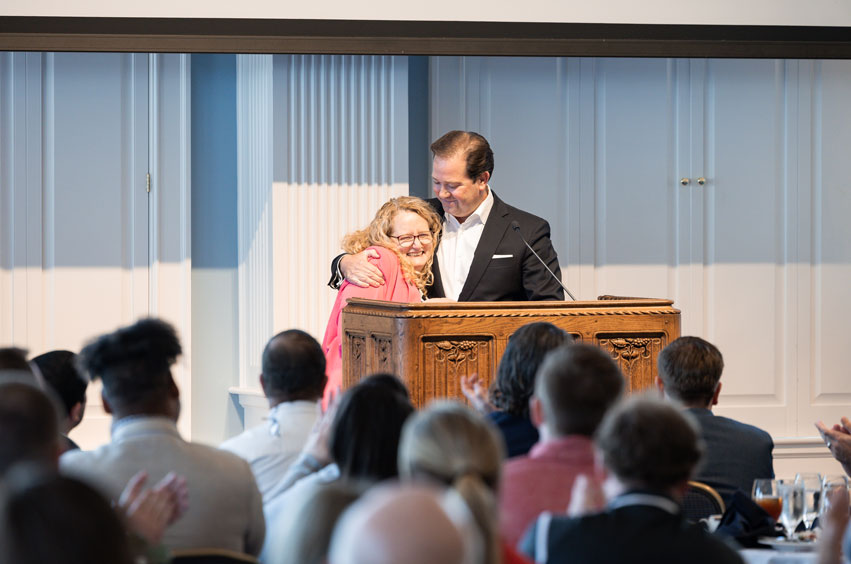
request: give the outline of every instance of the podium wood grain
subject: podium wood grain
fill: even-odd
[[[618,362],[627,379],[629,391],[639,391],[654,386],[656,374],[656,357],[661,349],[680,335],[680,311],[674,308],[671,300],[639,298],[568,302],[472,302],[450,303],[401,303],[351,298],[343,311],[343,387],[348,388],[365,376],[377,372],[390,372],[400,377],[409,387],[413,404],[420,408],[434,398],[461,398],[460,376],[477,373],[490,385],[510,336],[522,325],[540,321],[550,322],[572,334],[578,341],[600,346]]]

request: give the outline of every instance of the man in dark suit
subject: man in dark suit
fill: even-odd
[[[428,298],[447,298],[458,301],[493,301],[564,300],[564,294],[560,285],[525,245],[521,233],[554,274],[561,276],[557,256],[550,239],[550,226],[545,220],[506,204],[495,195],[488,185],[494,166],[493,153],[486,139],[475,132],[451,131],[433,143],[433,187],[436,198],[428,200],[443,220],[443,228],[433,265],[434,282],[427,292]],[[366,258],[375,251],[366,250],[356,255],[342,255],[333,261],[330,285],[336,289],[344,278],[354,285],[376,287],[384,282],[381,273]],[[513,231],[515,222],[519,229],[519,234]]]
[[[749,495],[755,479],[774,478],[772,451],[773,443],[770,435],[762,429],[724,417],[712,414],[712,406],[717,405],[721,387],[720,379],[723,368],[723,358],[717,347],[698,337],[681,337],[668,345],[659,353],[657,385],[666,397],[680,402],[698,422],[706,448],[704,462],[695,479],[716,488],[729,505],[735,490],[739,489]]]
[[[601,564],[619,562],[652,563],[685,562],[696,564],[730,564],[743,562],[738,554],[718,538],[708,534],[699,525],[687,523],[682,514],[680,504],[688,483],[701,457],[701,448],[698,431],[693,421],[674,407],[663,401],[636,396],[612,408],[597,431],[595,441],[609,475],[610,486],[619,491],[602,511],[575,517],[557,515],[545,512],[539,516],[521,543],[521,550],[535,562],[551,564]],[[587,486],[593,480],[577,478],[568,512],[594,510],[596,504],[582,503],[602,496],[598,486],[592,496]]]

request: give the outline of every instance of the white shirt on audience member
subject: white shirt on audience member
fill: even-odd
[[[474,254],[482,235],[484,227],[494,203],[494,198],[492,192],[488,186],[488,193],[486,197],[474,212],[462,223],[449,213],[445,213],[441,238],[437,251],[438,263],[440,274],[445,296],[457,301],[465,282],[473,260]]]
[[[280,403],[271,409],[266,422],[251,428],[221,444],[219,448],[233,453],[250,463],[265,504],[267,495],[279,481],[299,455],[318,416],[318,401],[293,401]]]

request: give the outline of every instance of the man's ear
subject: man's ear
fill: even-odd
[[[266,380],[263,374],[261,373],[259,377],[259,381],[261,388],[266,396],[268,396],[268,393],[266,387]]]
[[[113,414],[113,409],[112,409],[110,404],[104,391],[102,389],[101,394],[101,398],[103,406],[104,411],[108,414]]]
[[[718,383],[715,391],[710,405],[713,406],[717,405],[718,403],[720,392],[722,387],[722,383],[719,381]]]
[[[664,396],[665,387],[664,384],[663,380],[658,376],[656,376],[656,382],[655,380],[656,388],[659,390],[660,394]]]
[[[486,171],[484,171],[477,177],[476,182],[480,182],[486,185],[488,182],[490,178],[490,172]]]
[[[85,408],[85,402],[78,402],[72,406],[69,414],[69,418],[71,422],[71,427],[78,425],[82,420]]]
[[[530,418],[533,424],[536,428],[540,428],[544,423],[544,417],[541,399],[534,395],[532,395],[529,400],[529,408]]]

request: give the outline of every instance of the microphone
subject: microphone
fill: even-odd
[[[512,228],[518,235],[527,247],[563,289],[570,298],[574,301],[576,301],[576,299],[567,287],[564,285],[559,276],[556,276],[553,272],[530,245],[523,236],[520,231],[520,225],[515,219],[510,224]]]

